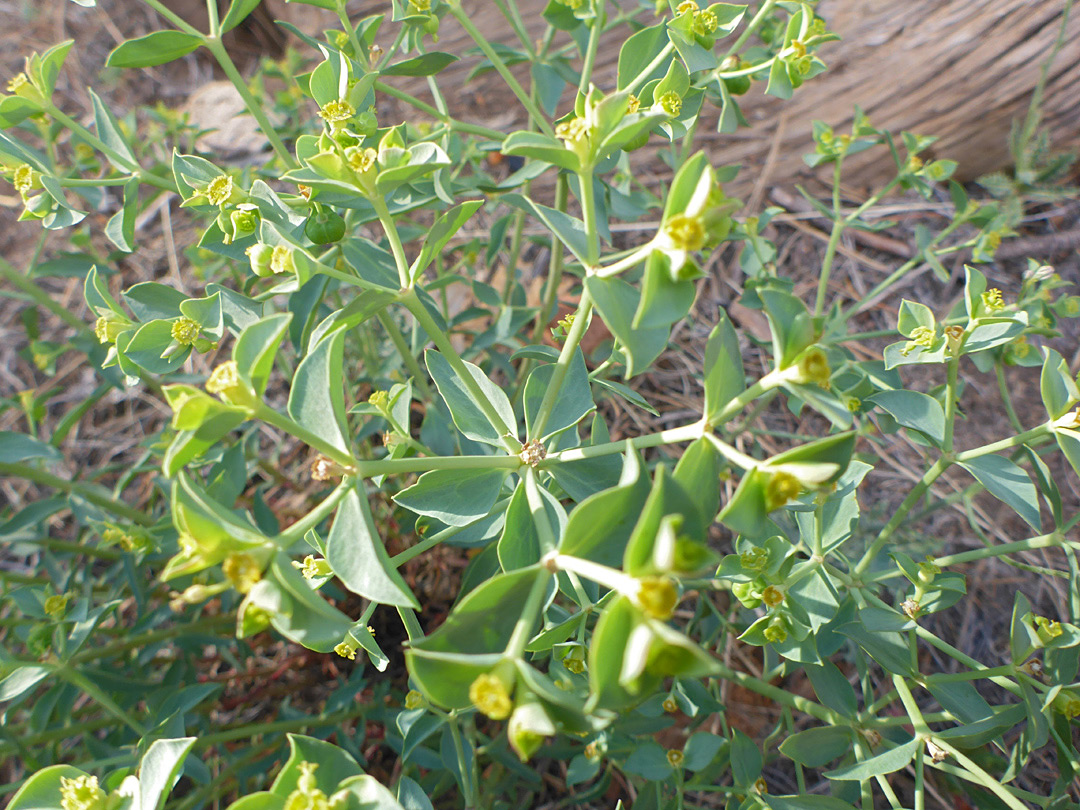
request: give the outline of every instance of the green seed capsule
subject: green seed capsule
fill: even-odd
[[[346,223],[340,215],[328,208],[320,208],[310,215],[305,225],[305,233],[312,242],[319,245],[335,243],[343,237],[346,229]]]

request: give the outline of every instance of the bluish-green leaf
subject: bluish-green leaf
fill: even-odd
[[[1020,467],[1008,459],[994,454],[981,456],[959,463],[975,477],[989,492],[1015,510],[1027,524],[1041,533],[1041,518],[1037,491],[1028,474]]]
[[[140,810],[161,810],[169,793],[178,779],[183,766],[184,760],[196,740],[195,736],[175,739],[160,739],[151,744],[140,762],[139,773],[139,784]]]
[[[498,497],[507,473],[505,469],[480,468],[457,470],[432,470],[421,475],[417,482],[394,496],[395,502],[411,511],[434,518],[452,526],[466,526],[489,514]]]
[[[944,441],[945,415],[939,402],[934,398],[919,392],[907,390],[893,390],[880,392],[867,399],[885,410],[903,426],[924,433],[939,446]]]
[[[919,747],[924,744],[920,738],[916,737],[906,743],[899,745],[858,763],[854,763],[825,773],[826,777],[833,780],[861,781],[870,778],[895,772],[907,766],[914,758]]]
[[[456,426],[469,439],[501,447],[503,437],[498,429],[491,424],[473,393],[459,377],[446,359],[438,351],[430,350],[425,353],[426,365],[450,412]],[[465,367],[492,407],[511,430],[517,425],[513,410],[504,391],[493,383],[477,366],[466,362]]]
[[[316,345],[298,366],[291,385],[288,406],[289,415],[302,426],[342,451],[349,453],[349,443],[345,413],[343,384],[344,380],[343,351],[346,330],[338,329]]]
[[[151,33],[141,37],[124,41],[111,52],[106,61],[108,67],[137,68],[161,65],[178,59],[197,49],[203,42],[202,37],[175,30],[164,30]]]

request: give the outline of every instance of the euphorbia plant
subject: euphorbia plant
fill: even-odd
[[[496,2],[518,44],[489,43],[457,1],[393,3],[391,14],[351,21],[342,0],[306,0],[336,13],[342,29],[302,39],[314,69],[289,79],[302,97],[294,141],[281,136],[220,42],[259,2],[208,3],[209,32],[201,33],[156,0],[144,0],[174,27],[119,44],[108,60],[119,68],[159,65],[205,47],[235,83],[275,154],[265,166],[241,168],[139,142],[96,95],[93,131],[61,112],[51,97],[70,42],[33,58],[0,105],[0,155],[30,217],[53,229],[78,226],[84,205],[120,204],[104,232],[120,252],[134,251],[136,214],[159,191],[175,192],[204,229],[199,246],[214,257],[203,291],[144,281],[115,296],[103,261],[86,272],[85,298],[96,324],[76,339],[109,385],[151,385],[173,412],[141,468],[160,495],[143,511],[41,468],[56,452],[33,436],[14,441],[1,470],[65,491],[87,535],[125,545],[114,559],[153,568],[176,612],[214,597],[242,640],[269,629],[313,651],[386,669],[399,650],[382,646],[370,626],[376,610],[400,615],[410,686],[400,709],[373,710],[406,771],[388,793],[342,750],[294,736],[292,758],[269,789],[238,800],[262,808],[427,807],[452,785],[467,808],[495,802],[479,776],[489,763],[525,780],[519,761],[551,755],[569,760],[566,785],[586,785],[578,800],[603,794],[615,769],[644,778],[639,802],[682,808],[692,793],[725,793],[730,807],[788,808],[902,806],[889,774],[913,765],[915,806],[924,804],[924,779],[941,778],[1011,807],[1058,802],[1066,788],[1039,798],[1011,784],[1034,750],[1053,738],[1063,762],[1078,761],[1070,734],[1080,634],[1073,615],[1043,618],[1017,597],[1008,664],[985,666],[919,624],[964,597],[961,563],[1046,547],[1068,559],[1060,573],[1076,587],[1074,524],[1042,451],[1053,441],[1080,467],[1080,391],[1058,352],[1035,352],[1027,340],[1053,336],[1057,316],[1077,314],[1051,269],[1034,264],[1011,302],[969,266],[962,301],[951,313],[909,300],[899,306],[899,340],[877,362],[851,352],[860,304],[829,293],[838,241],[897,185],[931,195],[956,164],[918,158],[933,140],[905,133],[899,144],[858,113],[850,136],[818,124],[812,165],[834,166],[833,227],[812,308],[797,296],[763,231],[777,210],[742,219],[721,185],[733,174],[693,146],[706,109],[726,134],[742,120],[735,98],[757,79],[782,98],[824,68],[815,51],[832,37],[810,3],[776,2],[619,8],[598,0],[547,5],[545,36],[533,40],[514,1]],[[105,611],[88,586],[76,610],[40,599],[58,644],[30,638],[0,687],[13,700],[56,677],[85,693],[130,729],[109,744],[121,748],[188,731],[184,713],[143,717],[79,668],[96,656],[77,652]],[[1033,537],[917,562],[895,542],[922,498],[949,469],[961,468],[1029,525]],[[667,348],[673,324],[703,318],[713,328],[704,347],[700,411],[680,426],[611,438],[602,403],[609,398],[653,410],[626,382],[646,373]],[[959,450],[954,439],[963,358],[982,371],[1041,362],[1045,418],[1024,429],[1003,389],[1016,434],[983,446]],[[523,108],[526,127],[507,134],[452,116],[435,77],[459,56],[428,49],[449,18],[462,26]],[[712,256],[726,245],[738,245],[746,306],[763,310],[771,333],[767,367],[748,376],[741,333],[723,310],[690,314]],[[860,515],[859,488],[876,463],[874,424],[922,449],[928,470],[882,526]],[[876,300],[918,266],[968,247],[988,259],[1004,220],[950,182],[955,219],[867,297]],[[95,810],[141,801],[125,779],[104,790],[89,775],[55,766],[29,779],[11,806]],[[792,762],[800,792],[774,796],[758,744],[728,724],[721,692],[730,681],[777,702],[782,718],[763,753]],[[476,549],[445,622],[423,626],[424,593],[415,593],[398,569],[441,543]],[[257,439],[263,427],[308,446],[305,512],[283,527],[254,484],[281,460]],[[844,157],[871,147],[896,164],[896,178],[852,211],[840,205]],[[755,440],[750,423],[775,397],[806,422],[776,453]],[[529,222],[551,253],[538,302],[518,277]],[[648,190],[634,184],[635,150],[664,154],[672,180]],[[717,654],[732,639],[762,649],[762,673],[735,670]],[[614,77],[593,75],[601,35],[626,35]],[[649,236],[615,247],[611,224],[660,214]],[[898,368],[917,364],[941,371],[931,394],[908,389]],[[387,501],[416,542],[394,556],[387,550]],[[665,751],[648,737],[685,714],[686,745]],[[491,177],[480,157],[496,151],[524,162],[506,178]],[[415,109],[408,121],[380,121],[378,101],[388,95]],[[105,159],[86,177],[70,163],[71,143]],[[433,106],[398,86],[399,76],[428,77]],[[1020,699],[992,705],[972,685],[985,678]],[[612,338],[588,357],[581,341],[598,318]],[[953,659],[950,671],[924,671],[923,644]],[[831,799],[809,791],[806,769],[827,769]],[[60,309],[29,279],[8,275],[41,307]],[[776,685],[802,671],[814,699]],[[488,241],[466,241],[464,227],[490,222]],[[471,308],[455,312],[448,290],[466,287]],[[532,66],[528,91],[508,68],[520,61]],[[545,344],[561,295],[571,307]],[[501,291],[482,280],[496,264],[507,279]],[[210,786],[187,803],[223,798]]]

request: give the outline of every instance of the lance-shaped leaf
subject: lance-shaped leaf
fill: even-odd
[[[288,414],[299,424],[338,449],[349,452],[343,390],[344,377],[343,362],[343,350],[346,331],[339,328],[314,346],[298,367],[291,385],[288,403]]]
[[[374,602],[418,609],[419,604],[392,563],[375,526],[367,500],[360,490],[362,484],[358,482],[357,487],[344,498],[332,525],[327,541],[327,560],[334,572],[348,589]]]
[[[497,499],[508,471],[502,469],[479,468],[460,470],[432,470],[421,475],[417,482],[394,496],[395,502],[411,511],[434,518],[450,526],[466,526],[489,514]]]
[[[438,351],[428,350],[425,355],[426,365],[450,412],[456,426],[469,439],[501,447],[503,438],[497,428],[491,424],[480,404],[464,380],[460,379],[447,360]],[[465,362],[465,367],[487,400],[508,427],[513,428],[517,423],[511,405],[504,391],[493,383],[478,366]]]

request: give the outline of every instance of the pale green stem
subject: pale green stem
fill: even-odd
[[[946,402],[944,432],[942,447],[943,453],[951,455],[953,448],[953,437],[956,417],[958,394],[958,378],[959,356],[951,356],[947,364]]]
[[[503,60],[473,23],[469,16],[462,8],[459,0],[449,0],[448,5],[451,13],[482,51],[543,133],[554,138],[554,132],[546,118],[510,71]]]
[[[144,3],[155,10],[164,17],[178,29],[192,35],[202,37],[205,35],[177,14],[168,8],[158,0],[143,0]]]
[[[102,492],[98,487],[83,483],[62,478],[27,464],[0,462],[0,477],[21,478],[48,487],[76,495],[116,515],[142,526],[150,526],[155,522],[153,518],[144,512]]]
[[[662,445],[692,441],[703,436],[704,426],[700,421],[691,424],[629,439],[570,449],[550,454],[538,465],[542,470],[559,463],[569,462],[624,452],[630,447],[641,449]]]
[[[572,325],[567,335],[533,424],[528,432],[528,438],[538,441],[542,438],[555,404],[561,395],[563,382],[588,326],[592,309],[592,302],[586,286],[582,292]]]
[[[280,548],[286,548],[304,537],[308,531],[312,530],[332,514],[339,504],[354,487],[355,483],[351,477],[345,476],[335,489],[318,504],[315,508],[279,534],[274,541]]]
[[[767,17],[775,6],[778,0],[767,0],[757,12],[725,54],[725,58],[738,52],[745,44],[753,34],[764,22]]]
[[[138,734],[140,738],[145,735],[146,731],[132,716],[94,683],[77,671],[67,666],[61,666],[54,669],[55,674],[88,695],[110,713]]]
[[[260,403],[252,416],[282,430],[307,444],[328,458],[344,467],[351,472],[356,470],[359,462],[349,453],[340,449],[301,425],[288,416],[278,412],[264,403]]]
[[[381,310],[376,316],[380,323],[384,328],[416,383],[418,389],[425,400],[431,400],[432,394],[425,375],[396,322],[385,310]]]
[[[58,317],[81,334],[92,334],[93,330],[72,312],[57,301],[29,277],[21,273],[4,259],[0,258],[0,278],[10,283],[17,288],[36,304]]]
[[[252,94],[221,41],[216,39],[206,39],[206,46],[212,53],[226,75],[233,84],[241,97],[248,111],[255,119],[274,150],[285,166],[295,168],[297,164],[292,155],[286,147],[264,111],[264,104],[256,99]]]
[[[377,193],[369,198],[382,225],[395,260],[402,289],[411,288],[412,282],[409,276],[409,265],[396,224],[382,196]]]
[[[604,9],[605,3],[601,3],[590,27],[590,32],[578,88],[579,93],[584,95],[588,93],[597,53],[599,39],[603,26]]]
[[[523,656],[526,646],[539,619],[546,590],[552,574],[548,569],[541,567],[537,571],[531,588],[506,648],[505,654],[507,658],[518,660]]]
[[[674,45],[669,41],[655,58],[623,89],[633,94],[640,86],[644,84],[648,76],[667,61],[667,60],[675,51]]]
[[[506,138],[506,133],[479,125],[463,122],[443,113],[436,108],[402,90],[393,87],[380,80],[376,82],[374,86],[376,90],[402,101],[427,114],[450,127],[456,131],[488,138],[492,140],[502,141]]]
[[[449,340],[447,335],[442,331],[423,305],[414,291],[410,289],[401,297],[401,303],[406,306],[429,336],[461,381],[471,393],[491,425],[498,432],[507,451],[514,454],[520,451],[520,445],[516,439],[516,426],[508,425],[490,402]]]

